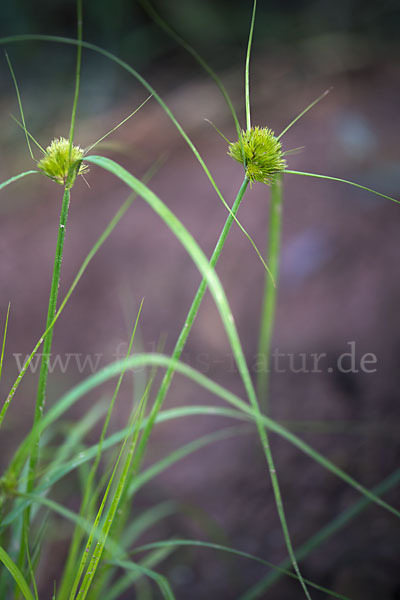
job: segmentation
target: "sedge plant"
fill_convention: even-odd
[[[55,587],[53,598],[104,598],[105,589],[111,589],[109,597],[117,597],[118,592],[107,574],[108,569],[122,568],[126,570],[128,585],[144,575],[154,581],[164,598],[173,598],[173,592],[167,580],[153,569],[173,548],[197,542],[178,540],[142,547],[136,550],[148,551],[147,562],[135,562],[127,552],[133,537],[117,544],[122,535],[118,522],[118,512],[121,506],[128,506],[136,491],[154,476],[187,454],[224,436],[238,435],[237,428],[194,441],[147,470],[140,472],[154,424],[163,420],[198,414],[218,414],[251,422],[256,426],[267,462],[281,524],[295,578],[299,580],[305,596],[310,599],[309,587],[317,585],[302,578],[287,525],[278,479],[269,443],[268,429],[276,432],[360,492],[366,502],[373,501],[399,518],[399,512],[380,498],[381,488],[373,492],[365,488],[301,440],[264,414],[268,389],[268,381],[262,377],[258,380],[258,397],[252,382],[227,298],[214,269],[234,220],[242,228],[236,216],[249,185],[260,183],[271,187],[269,246],[267,260],[262,259],[266,269],[266,287],[259,348],[267,357],[270,348],[275,308],[278,276],[283,180],[284,173],[337,179],[310,173],[299,173],[288,169],[280,138],[319,98],[308,107],[277,137],[270,128],[255,126],[251,123],[249,81],[250,57],[256,10],[254,1],[246,59],[245,84],[246,128],[241,130],[232,104],[218,78],[214,76],[235,118],[239,140],[229,143],[228,153],[244,167],[244,178],[232,207],[224,199],[201,156],[173,114],[153,88],[128,64],[102,49],[82,40],[82,1],[77,0],[78,35],[76,40],[46,36],[19,36],[2,39],[1,43],[37,39],[77,45],[77,62],[74,98],[69,138],[57,138],[44,150],[39,146],[43,156],[37,164],[38,171],[28,171],[7,180],[0,188],[26,175],[42,172],[64,188],[63,198],[46,327],[6,399],[1,412],[1,423],[33,356],[42,343],[45,357],[50,353],[54,325],[90,260],[124,214],[121,209],[94,247],[82,266],[69,291],[57,311],[58,287],[71,189],[78,175],[86,175],[89,163],[98,166],[119,178],[136,194],[142,197],[167,225],[184,247],[204,277],[196,294],[171,357],[157,355],[130,356],[131,345],[125,360],[110,366],[75,388],[44,413],[48,364],[46,358],[42,360],[33,428],[18,449],[2,481],[4,502],[14,495],[19,499],[3,521],[3,539],[20,539],[19,555],[16,560],[1,546],[0,558],[16,583],[15,598],[21,593],[25,598],[38,597],[35,576],[36,559],[29,548],[33,506],[42,506],[71,520],[76,527],[61,588]],[[114,61],[139,80],[160,104],[189,145],[228,211],[228,217],[209,261],[184,226],[149,187],[115,162],[105,157],[89,155],[73,142],[79,89],[81,57],[83,47],[96,51]],[[179,361],[207,287],[211,292],[218,308],[247,394],[248,404]],[[65,460],[73,450],[66,440],[58,460],[40,472],[38,445],[50,426],[91,389],[117,374],[119,378],[103,427],[99,443],[79,453],[79,459]],[[116,435],[107,436],[108,425],[124,371],[138,364],[145,364],[165,368],[165,374],[149,413],[145,414],[152,377],[137,410],[133,410],[131,424]],[[164,400],[175,372],[179,372],[230,403],[235,409],[219,409],[202,406],[163,411]],[[57,480],[78,468],[86,469],[86,462],[94,460],[79,513],[75,514],[45,496]],[[103,452],[117,444],[122,444],[118,457],[100,489],[95,489],[94,479]],[[22,125],[30,149],[29,139],[34,139],[27,130],[16,80],[9,61],[21,111]],[[0,367],[3,361],[8,319],[7,312]],[[231,549],[213,544],[215,549],[227,551]],[[98,572],[106,556],[106,568]],[[338,179],[365,189],[362,185]],[[8,525],[12,527],[11,533],[6,533]],[[211,69],[201,61],[211,75]],[[334,597],[344,597],[328,591]]]

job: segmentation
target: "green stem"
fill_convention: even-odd
[[[280,243],[281,237],[282,205],[282,175],[278,174],[271,185],[271,190],[268,245],[267,259],[273,280],[269,277],[265,277],[264,296],[261,317],[261,325],[258,352],[259,368],[257,376],[257,389],[259,402],[263,413],[267,410],[268,399],[269,377],[271,345],[274,324],[276,305],[279,268]]]
[[[65,188],[64,192],[60,217],[52,280],[48,308],[46,330],[49,328],[53,321],[56,311],[60,274],[63,252],[66,226],[70,200],[70,190]],[[51,352],[53,333],[53,328],[50,328],[44,340],[37,392],[36,403],[34,417],[34,426],[41,421],[44,409],[48,369],[49,356]],[[29,466],[27,486],[27,494],[33,490],[36,470],[39,457],[39,437],[35,442],[32,449],[29,461]],[[29,531],[30,513],[30,506],[24,512],[18,564],[22,571],[25,560],[27,535]]]
[[[253,8],[250,29],[248,43],[246,55],[245,72],[245,96],[246,118],[246,122],[247,130],[251,129],[250,99],[249,70],[250,72],[250,55],[251,51],[256,12],[257,0],[254,0],[253,4]]]
[[[49,330],[44,339],[43,352],[40,369],[34,418],[34,426],[41,421],[44,409],[47,383],[49,357],[51,352],[53,333],[52,324],[56,313],[58,292],[66,226],[70,201],[70,177],[73,173],[73,168],[70,167],[63,197],[54,264],[52,281],[47,316],[46,331]],[[77,105],[79,96],[82,49],[82,0],[77,0],[77,54],[75,80],[75,87],[69,136],[69,160],[71,158],[76,116]],[[29,541],[30,510],[29,506],[23,514],[22,529],[19,556],[19,564],[22,568],[25,562],[25,555],[29,555],[27,545]],[[28,494],[33,490],[37,465],[39,458],[39,437],[33,447],[29,458],[28,477],[26,490]]]
[[[71,158],[72,147],[73,143],[77,106],[79,96],[80,84],[81,60],[82,54],[82,44],[81,46],[82,38],[83,21],[82,6],[82,0],[77,0],[77,38],[78,42],[76,63],[75,84],[75,88],[72,111],[69,135],[69,157]]]
[[[274,283],[268,278],[266,279],[261,321],[261,328],[259,346],[259,355],[262,359],[262,367],[259,371],[257,384],[258,384],[259,403],[262,410],[266,411],[269,380],[270,356],[271,343],[274,323],[277,293],[277,285],[279,264],[282,212],[282,175],[277,173],[271,185],[271,195],[268,250],[268,260]],[[293,547],[287,523],[278,479],[267,433],[257,420],[257,426],[262,444],[265,452],[278,513],[286,545],[292,566],[299,579],[302,588],[307,599],[310,600],[310,595],[300,571]]]
[[[70,201],[70,190],[65,188],[64,192],[60,217],[54,264],[50,295],[49,300],[46,327],[47,330],[53,321],[56,311],[62,259],[63,255],[64,241]],[[43,347],[43,352],[40,369],[35,411],[34,420],[34,425],[41,420],[44,408],[47,382],[49,357],[51,353],[53,334],[54,329],[50,328],[44,340]],[[33,477],[38,457],[37,450],[32,453],[30,464],[30,472]],[[31,484],[33,483],[30,476]]]
[[[145,451],[148,439],[155,423],[156,418],[162,406],[165,397],[167,393],[175,370],[173,367],[169,367],[164,376],[154,403],[151,413],[147,422],[137,449],[136,459],[134,465],[136,469],[141,461]],[[203,279],[197,291],[174,349],[172,359],[179,360],[200,306],[203,297],[207,287],[206,279]],[[249,181],[246,176],[238,193],[231,211],[228,216],[209,263],[214,268],[220,255],[227,236],[244,195],[248,185]]]

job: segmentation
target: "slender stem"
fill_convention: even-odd
[[[71,158],[71,155],[73,142],[77,107],[79,95],[80,85],[81,60],[82,54],[82,35],[83,23],[82,0],[77,0],[77,39],[78,43],[77,50],[76,66],[75,81],[75,88],[72,111],[69,135],[69,154]]]
[[[63,197],[56,248],[47,317],[46,330],[48,330],[54,318],[56,311],[61,265],[62,261],[66,226],[70,200],[70,190],[65,188]],[[53,328],[50,329],[44,339],[42,356],[39,377],[34,418],[34,426],[41,421],[44,409],[48,369],[49,358],[51,351],[53,335]],[[29,465],[27,487],[27,494],[33,490],[36,470],[39,457],[39,438],[33,445],[29,461]],[[19,556],[19,565],[22,570],[25,561],[25,557],[27,549],[26,544],[27,539],[26,535],[29,530],[30,512],[29,506],[24,513]]]
[[[157,395],[150,415],[143,432],[137,451],[135,463],[135,467],[138,467],[144,454],[146,448],[147,442],[152,430],[157,416],[162,406],[165,397],[168,391],[174,372],[174,367],[169,367],[164,376]],[[173,359],[179,360],[200,306],[203,297],[207,287],[206,279],[203,279],[198,289],[187,316],[185,322],[175,346],[172,356]],[[228,216],[209,263],[214,268],[220,255],[227,236],[244,195],[248,185],[249,181],[246,176],[238,193],[231,211]]]
[[[53,333],[51,326],[56,313],[58,293],[66,227],[70,200],[70,191],[68,185],[64,190],[59,226],[51,287],[48,308],[46,328],[48,332],[44,339],[43,352],[40,369],[34,418],[34,426],[42,419],[44,409],[47,383],[49,357],[51,352]],[[78,40],[74,96],[69,137],[69,155],[71,156],[77,106],[79,94],[82,47],[82,0],[77,0],[77,36]],[[32,448],[29,460],[27,488],[28,493],[33,490],[36,470],[39,457],[39,437]],[[27,550],[26,543],[28,539],[30,516],[30,507],[24,512],[19,557],[19,564],[23,566]]]
[[[257,389],[260,406],[263,412],[267,411],[271,344],[274,324],[277,294],[281,231],[282,209],[282,178],[281,174],[277,174],[271,186],[271,191],[267,261],[269,265],[275,285],[273,283],[270,277],[265,277],[264,296],[261,317],[261,325],[258,351],[259,367],[257,378]]]
[[[60,217],[54,264],[50,295],[49,300],[46,327],[47,330],[53,321],[56,311],[61,266],[63,254],[64,243],[67,220],[70,201],[70,190],[65,188],[64,192]],[[41,419],[44,408],[47,382],[49,356],[51,352],[53,333],[54,329],[52,327],[48,332],[44,340],[43,351],[39,376],[34,422],[35,424]],[[31,471],[35,466],[37,457],[31,456]]]
[[[271,185],[271,195],[268,250],[268,260],[273,278],[275,282],[274,286],[268,277],[266,279],[261,321],[261,328],[259,346],[259,355],[262,359],[262,367],[259,371],[257,384],[260,409],[266,411],[268,391],[271,342],[275,315],[280,248],[282,204],[282,175],[277,173]],[[292,566],[299,579],[302,588],[307,599],[310,600],[310,595],[300,571],[287,524],[279,483],[266,429],[257,422],[257,426],[262,444],[265,452],[278,513],[284,538]]]
[[[255,19],[257,0],[254,0],[253,7],[250,29],[247,50],[246,54],[245,75],[245,96],[246,118],[246,125],[248,131],[251,127],[250,100],[250,86],[249,81],[250,61],[250,57],[253,35]]]

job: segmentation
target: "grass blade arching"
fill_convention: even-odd
[[[10,302],[9,302],[6,315],[5,323],[4,327],[3,340],[1,348],[0,361],[0,380],[1,382],[2,371],[4,358],[6,341],[8,325],[10,309]]]
[[[368,192],[392,201],[400,205],[400,200],[398,200],[389,196],[367,187],[357,183],[347,180],[331,176],[319,174],[297,171],[285,169],[284,173],[289,174],[305,176],[317,178],[322,179],[335,181],[343,183],[359,188]]]
[[[11,184],[16,181],[28,175],[33,174],[37,174],[40,172],[35,170],[34,170],[31,170],[24,172],[10,178],[4,182],[0,184],[0,190]]]
[[[43,430],[47,427],[87,393],[102,383],[115,376],[128,365],[128,368],[139,368],[151,365],[157,365],[166,368],[172,365],[175,371],[187,377],[241,411],[255,422],[257,417],[262,425],[285,439],[316,462],[373,502],[400,518],[400,512],[367,489],[300,438],[272,419],[260,414],[255,415],[255,409],[231,392],[189,366],[183,363],[162,355],[150,354],[138,354],[125,361],[118,361],[107,366],[65,394],[56,405],[49,410],[37,427]],[[11,475],[15,472],[19,472],[25,462],[30,444],[37,434],[37,430],[32,430],[16,452],[8,473]],[[213,414],[219,414],[219,407],[209,407]],[[188,414],[195,414],[188,406]]]
[[[142,546],[135,548],[134,553],[138,553],[147,550],[155,548],[176,547],[195,547],[211,549],[232,554],[236,556],[254,561],[269,567],[280,576],[286,576],[298,580],[298,576],[287,569],[272,563],[252,554],[219,544],[197,540],[181,539],[174,539],[156,542],[151,542]],[[309,580],[304,581],[311,587],[326,594],[330,597],[340,600],[352,600],[343,595],[323,587]]]
[[[23,575],[19,568],[7,553],[1,545],[0,547],[0,560],[3,564],[5,568],[9,571],[23,596],[25,600],[35,600]]]

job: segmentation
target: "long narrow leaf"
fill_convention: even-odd
[[[226,401],[240,410],[252,420],[256,419],[253,408],[237,396],[189,366],[179,361],[172,361],[169,357],[153,354],[138,354],[123,361],[119,361],[109,365],[79,384],[60,399],[60,401],[47,412],[39,426],[42,430],[47,427],[87,393],[102,383],[116,376],[125,367],[134,369],[152,365],[167,367],[173,364],[175,370]],[[261,420],[263,426],[281,436],[315,461],[348,484],[365,497],[400,518],[400,512],[360,484],[328,459],[315,450],[300,438],[272,419],[262,415],[257,417]],[[10,472],[18,472],[26,459],[27,452],[26,445],[30,445],[37,432],[34,428],[25,439],[18,450],[11,465]],[[211,414],[218,414],[220,410],[218,407],[210,407]],[[187,407],[187,414],[190,414],[191,407]],[[196,413],[196,408],[191,414]]]
[[[387,195],[381,193],[372,189],[348,180],[330,176],[319,174],[305,172],[290,170],[285,169],[284,173],[287,174],[299,175],[340,182],[356,187],[384,198],[392,201],[400,205],[400,200],[395,199]]]
[[[12,183],[28,175],[33,174],[39,174],[39,171],[34,170],[31,170],[24,172],[10,178],[4,182],[0,184],[0,190]]]
[[[0,560],[12,576],[20,590],[26,600],[35,600],[23,575],[18,567],[7,553],[1,545],[0,547]]]
[[[224,545],[196,540],[178,539],[156,542],[152,542],[139,547],[135,548],[134,553],[137,553],[156,548],[175,547],[197,547],[217,550],[231,554],[242,558],[246,558],[272,568],[281,575],[284,575],[297,580],[299,579],[297,575],[283,568],[252,554],[235,549]],[[336,598],[340,600],[350,600],[348,597],[321,586],[309,580],[305,579],[304,580],[307,584],[312,587],[327,594],[333,598]]]
[[[5,348],[7,333],[9,316],[10,308],[10,302],[8,305],[4,329],[3,340],[1,349],[0,362],[0,380],[1,382],[2,371],[4,358]]]
[[[132,439],[115,492],[111,501],[111,505],[105,517],[104,524],[102,528],[100,538],[97,542],[88,567],[77,595],[80,600],[84,600],[86,597],[95,575],[112,525],[115,518],[122,493],[125,486],[131,462],[137,442],[140,430],[140,426],[142,422],[148,394],[147,388],[141,403],[138,408],[137,415],[134,415],[133,422],[131,426]],[[102,504],[100,508],[93,527],[93,534],[96,530],[99,522],[102,515],[103,509],[121,458],[129,436],[126,436],[114,469],[103,498]],[[82,557],[81,565],[78,571],[77,576],[70,595],[71,600],[75,599],[75,594],[83,569],[87,557],[90,550],[91,540],[89,536],[89,540]]]

